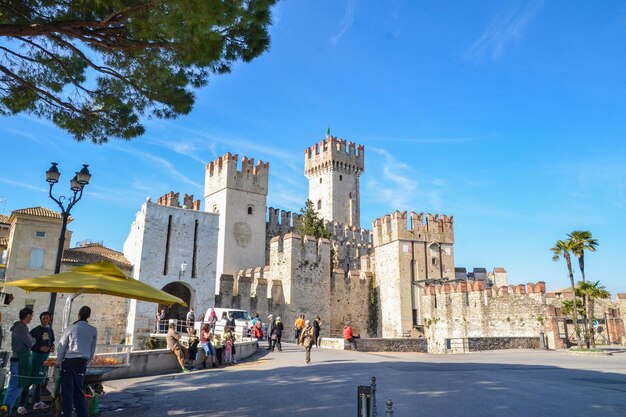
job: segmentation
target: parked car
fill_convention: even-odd
[[[252,318],[247,310],[245,310],[228,308],[214,307],[215,312],[218,320],[216,324],[215,331],[216,334],[221,334],[226,323],[222,318],[225,312],[228,317],[235,320],[235,332],[241,332],[243,336],[248,336],[250,332]],[[207,321],[210,316],[211,308],[209,308],[205,315],[205,321]]]

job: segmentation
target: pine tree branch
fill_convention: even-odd
[[[96,64],[91,60],[78,48],[69,42],[66,41],[60,37],[54,35],[50,35],[51,39],[59,44],[65,46],[81,57],[88,65],[97,71],[109,75],[118,79],[128,85],[129,85],[138,92],[142,94],[151,99],[152,99],[152,95],[150,93],[131,81],[131,79],[109,67],[100,66]]]
[[[82,85],[75,77],[71,75],[71,72],[65,63],[61,60],[54,54],[42,46],[25,38],[16,38],[38,49],[55,61],[65,72],[68,78],[71,79],[73,85],[79,89],[89,94],[95,94],[95,91],[89,90]],[[36,63],[41,64],[40,62],[31,59],[31,61]]]
[[[9,69],[2,65],[0,65],[0,71],[8,76],[16,82],[26,88],[38,94],[41,99],[47,98],[46,102],[50,104],[56,104],[56,106],[79,113],[83,113],[80,109],[76,108],[72,103],[66,102],[60,99],[53,94],[34,85],[23,78],[14,73]]]

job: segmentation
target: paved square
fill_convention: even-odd
[[[134,417],[153,416],[202,416],[225,417],[265,415],[270,416],[356,416],[357,385],[369,385],[372,376],[377,377],[378,395],[378,416],[385,417],[385,402],[389,397],[393,401],[394,416],[444,417],[497,416],[515,417],[538,416],[626,416],[626,351],[617,350],[613,356],[575,356],[564,352],[524,350],[483,352],[457,355],[436,355],[405,353],[372,353],[313,349],[311,365],[304,364],[304,349],[286,343],[283,353],[268,353],[263,349],[243,363],[227,368],[106,382],[107,394],[101,397],[101,416],[130,415]]]

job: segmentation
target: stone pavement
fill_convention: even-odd
[[[626,352],[618,351],[612,356],[574,356],[564,352],[521,350],[481,352],[455,355],[435,355],[411,353],[374,353],[312,349],[312,365],[304,364],[304,350],[294,345],[284,344],[284,351],[270,353],[263,349],[243,363],[223,368],[197,371],[187,374],[173,374],[105,382],[105,394],[100,399],[101,417],[132,415],[136,417],[161,416],[196,416],[229,417],[262,415],[286,417],[303,416],[356,416],[356,393],[358,385],[368,385],[372,376],[376,376],[378,384],[378,416],[385,417],[385,402],[389,397],[394,403],[394,417],[410,416],[467,417],[476,416],[521,417],[626,416]]]

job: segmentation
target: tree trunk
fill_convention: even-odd
[[[572,267],[570,258],[569,253],[565,252],[565,257],[568,269],[569,275],[572,291],[573,300],[574,320],[574,328],[576,335],[578,349],[582,349],[582,341],[580,336],[580,332],[578,330],[578,318],[577,303],[574,278]]]
[[[590,324],[589,335],[591,342],[591,346],[594,350],[596,347],[593,322],[594,320],[594,302],[593,298],[589,297],[588,298],[587,313],[587,317]]]

